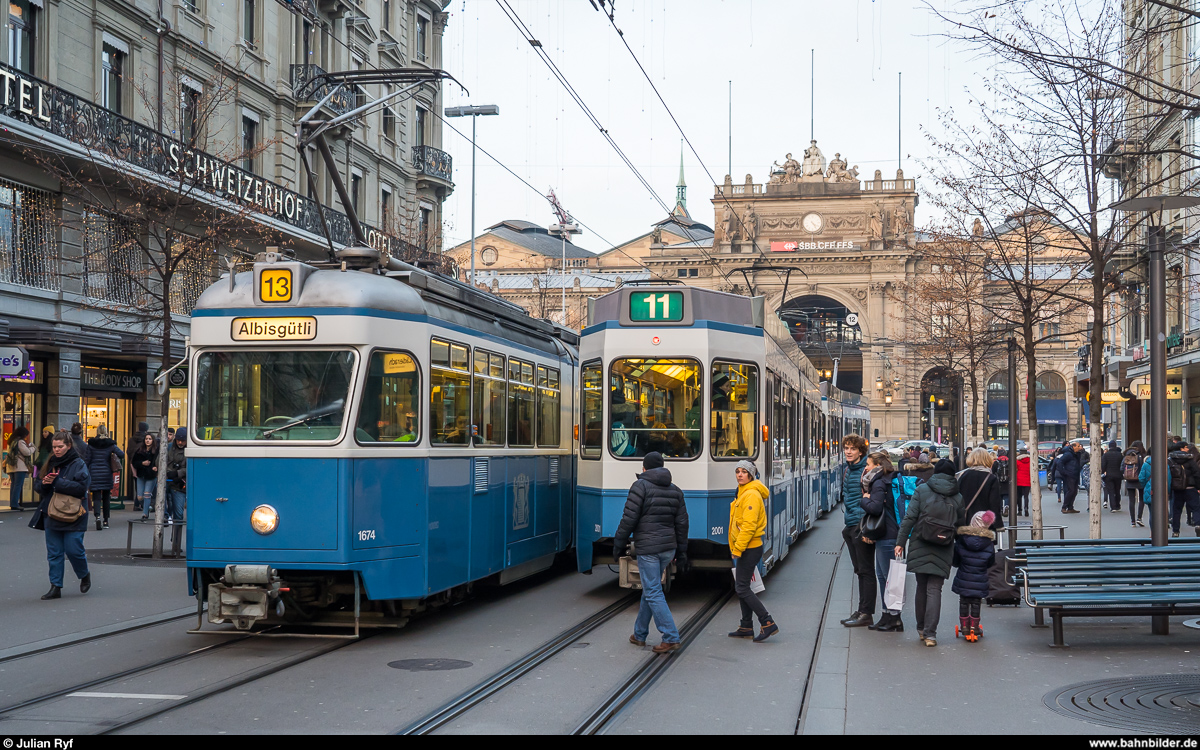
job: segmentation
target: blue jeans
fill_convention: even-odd
[[[84,531],[72,532],[54,531],[47,529],[45,533],[50,583],[55,586],[61,588],[63,584],[64,568],[64,556],[69,559],[77,578],[82,579],[89,575],[85,549],[83,543]]]
[[[184,491],[179,490],[172,487],[168,492],[168,502],[166,510],[167,515],[175,520],[183,521],[184,516],[186,495]]]
[[[136,476],[135,481],[137,498],[141,498],[143,514],[147,516],[154,506],[157,481],[153,478],[149,479],[144,479]]]
[[[894,550],[897,540],[893,539],[878,540],[875,544],[875,564],[881,607],[884,613],[895,615],[901,612],[887,609],[883,602],[884,592],[890,567],[890,560],[895,559]]]
[[[634,635],[638,641],[644,641],[648,638],[650,620],[652,616],[661,634],[663,643],[677,643],[681,639],[662,591],[662,573],[675,557],[675,550],[670,550],[661,553],[637,556],[639,575],[643,586],[640,605],[634,628]]]
[[[29,472],[18,472],[14,471],[9,474],[11,483],[10,492],[10,509],[19,510],[22,498],[24,482]]]

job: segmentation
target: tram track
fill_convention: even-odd
[[[793,734],[802,734],[808,711],[822,642],[829,608],[832,599],[837,572],[842,553],[846,549],[844,541],[839,547],[834,561],[819,621],[818,629],[810,659],[809,669],[806,676],[802,693],[801,705],[796,724]]]
[[[601,734],[633,704],[649,690],[657,680],[687,648],[733,597],[732,587],[714,595],[694,614],[689,618],[680,631],[680,649],[662,654],[654,654],[647,659],[580,724],[572,731],[571,735],[588,735]]]
[[[545,643],[505,667],[474,687],[417,721],[395,733],[401,735],[421,735],[431,733],[499,692],[565,649],[596,628],[612,619],[639,600],[641,594],[632,592],[612,604],[600,610],[579,623],[563,631]]]
[[[39,647],[33,647],[28,650],[3,656],[0,656],[0,664],[6,663],[69,648],[88,643],[155,627],[160,625],[196,617],[195,610],[182,614],[170,614],[157,617],[134,624],[76,638]]]

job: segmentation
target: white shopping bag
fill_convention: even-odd
[[[758,568],[756,566],[751,576],[750,587],[752,593],[757,594],[761,593],[765,591],[765,586],[761,578]],[[732,571],[736,583],[737,570],[736,572],[736,564]]]
[[[884,592],[884,607],[889,610],[899,611],[903,609],[905,594],[905,581],[907,570],[907,565],[905,561],[898,559],[890,559],[889,564],[889,569]]]

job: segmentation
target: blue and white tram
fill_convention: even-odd
[[[574,463],[571,431],[577,368],[576,335],[459,283],[393,263],[393,269],[316,267],[265,252],[250,270],[223,279],[203,293],[192,316],[187,489],[189,586],[208,601],[210,622],[231,622],[243,630],[263,620],[307,620],[339,610],[373,621],[401,622],[407,613],[464,595],[473,583],[489,578],[502,584],[546,568],[571,544]]]
[[[792,542],[837,502],[842,435],[855,431],[865,436],[870,414],[854,397],[819,382],[816,371],[776,317],[764,315],[764,300],[702,289],[676,286],[628,286],[592,301],[580,344],[581,391],[575,550],[580,570],[587,573],[597,563],[610,562],[612,542],[630,485],[645,453],[660,451],[686,499],[690,521],[689,557],[697,567],[728,568],[727,526],[729,507],[737,491],[732,468],[738,460],[752,460],[771,491],[768,532],[764,539],[764,566],[768,569],[785,556]]]

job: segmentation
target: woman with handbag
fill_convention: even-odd
[[[56,434],[52,441],[52,455],[47,464],[45,473],[37,485],[42,500],[30,523],[30,527],[44,529],[49,567],[50,588],[41,600],[60,599],[64,573],[64,556],[70,560],[73,569],[80,582],[80,593],[86,593],[92,586],[83,541],[87,528],[89,475],[86,465],[73,448],[70,433],[63,431]]]
[[[90,476],[91,504],[94,510],[97,531],[109,527],[111,491],[114,483],[113,475],[121,470],[126,455],[111,438],[105,425],[98,425],[96,436],[88,440],[87,444],[90,449],[90,456],[87,460],[87,466]]]
[[[904,632],[900,611],[887,608],[884,597],[888,573],[899,525],[892,488],[892,483],[895,473],[890,457],[884,450],[868,454],[866,468],[862,475],[861,483],[863,490],[861,505],[864,513],[859,529],[862,540],[875,546],[875,568],[882,609],[882,614],[879,620],[867,628],[881,632]]]
[[[965,502],[971,504],[970,513],[986,510],[991,510],[995,516],[990,527],[992,531],[999,533],[1004,527],[1003,510],[1004,506],[1002,482],[994,470],[994,465],[999,459],[993,457],[989,451],[983,448],[976,448],[968,455],[966,461],[967,468],[957,474],[959,490]],[[1005,471],[1010,467],[1006,458]]]

